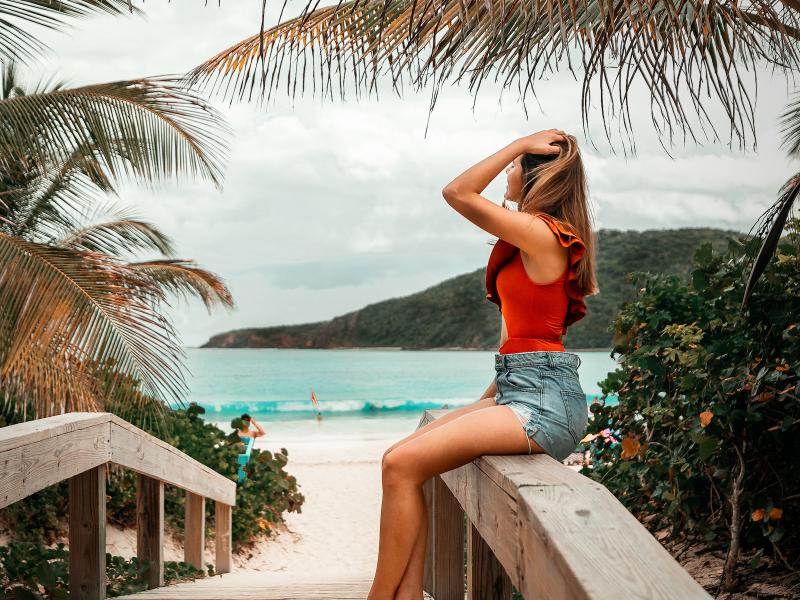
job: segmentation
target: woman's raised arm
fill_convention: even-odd
[[[563,133],[556,130],[548,130],[518,139],[497,152],[469,168],[444,187],[442,191],[443,196],[450,206],[483,230],[504,240],[530,254],[536,254],[543,249],[551,249],[553,245],[553,237],[549,227],[540,220],[527,213],[510,211],[483,197],[481,193],[496,176],[518,156],[525,153],[540,154],[556,154],[560,152],[560,148],[554,144],[565,139]]]

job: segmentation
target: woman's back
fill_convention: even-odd
[[[540,283],[533,282],[526,270],[520,250],[503,240],[498,240],[487,267],[487,297],[500,306],[507,328],[508,338],[498,351],[503,354],[538,351],[564,351],[562,336],[567,331],[567,326],[583,317],[586,311],[582,296],[576,291],[577,265],[585,251],[585,245],[570,229],[548,215],[537,214],[550,228],[563,248],[567,250],[565,265],[561,276],[551,281]]]

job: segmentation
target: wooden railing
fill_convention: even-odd
[[[229,572],[231,567],[231,515],[236,497],[235,483],[155,437],[108,413],[71,413],[63,415],[0,428],[0,509],[64,479],[69,479],[69,568],[71,597],[90,600],[105,598],[106,517],[106,465],[115,464],[138,472],[137,507],[137,554],[146,566],[144,576],[149,589],[163,585],[164,507],[164,483],[186,490],[184,560],[200,569],[204,569],[205,498],[215,501],[216,533],[216,572]]]
[[[424,491],[430,517],[424,588],[437,600],[463,600],[465,587],[470,600],[505,600],[511,598],[513,584],[526,600],[611,600],[710,599],[702,588],[604,486],[584,476],[546,455],[519,455],[515,456],[486,456],[425,482]],[[448,411],[425,411],[420,426],[432,421]],[[464,570],[464,513],[467,517],[466,546],[467,557],[466,576]]]

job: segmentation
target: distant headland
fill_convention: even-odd
[[[417,349],[496,349],[499,336],[499,315],[497,307],[485,299],[484,281],[485,268],[448,279],[417,293],[375,303],[326,321],[302,324],[240,329],[214,335],[201,347],[208,348],[326,348]],[[644,271],[686,276],[695,249],[708,241],[717,249],[725,248],[728,238],[740,235],[736,232],[707,228],[681,228],[666,230],[624,231],[603,229],[598,232],[597,273],[601,292],[587,299],[588,316],[571,327],[565,339],[565,346],[570,349],[606,349],[612,346],[613,334],[609,329],[620,305],[635,294],[634,286],[627,280],[627,273]]]

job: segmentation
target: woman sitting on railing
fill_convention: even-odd
[[[560,461],[573,451],[585,432],[587,420],[586,398],[576,371],[581,362],[577,354],[564,352],[562,337],[568,326],[586,315],[583,297],[597,292],[594,264],[594,244],[584,170],[575,138],[555,129],[523,137],[468,169],[444,188],[443,194],[449,205],[477,226],[499,238],[491,253],[486,274],[487,298],[501,307],[501,345],[495,357],[495,377],[479,401],[446,414],[399,441],[384,454],[379,556],[368,600],[421,600],[428,520],[421,484],[430,478],[463,465],[483,455],[545,453]],[[519,204],[516,212],[499,206],[479,195],[506,165],[508,187],[504,198]]]

